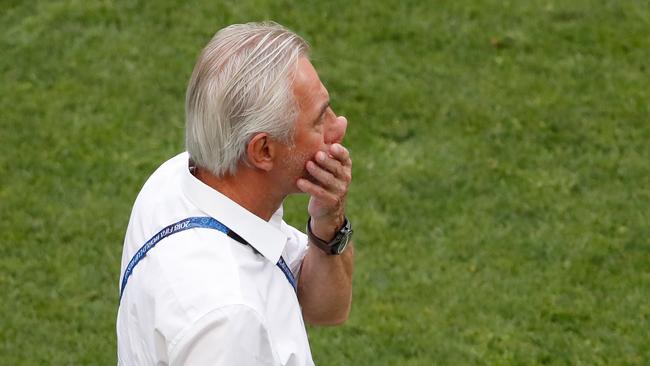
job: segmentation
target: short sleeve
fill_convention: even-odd
[[[288,241],[283,253],[284,258],[297,280],[298,278],[302,262],[308,250],[308,240],[307,235],[282,221],[282,231],[286,233],[288,237]]]
[[[181,333],[180,338],[171,348],[169,361],[170,366],[191,365],[199,366],[208,365],[231,365],[235,366],[254,365],[280,365],[277,355],[273,349],[267,328],[259,315],[252,309],[244,305],[230,305],[212,311],[195,322],[187,329]]]

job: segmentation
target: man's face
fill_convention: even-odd
[[[320,80],[316,71],[307,58],[301,57],[299,60],[293,86],[294,97],[298,105],[299,113],[296,121],[293,145],[282,150],[280,163],[285,177],[291,178],[290,187],[291,192],[299,192],[295,182],[300,178],[305,178],[314,181],[306,170],[306,162],[313,159],[317,151],[327,151],[329,146],[333,143],[341,142],[345,133],[346,125],[345,120],[336,116],[329,104],[329,95],[327,90]]]

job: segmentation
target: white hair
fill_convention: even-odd
[[[276,23],[249,23],[229,26],[217,32],[201,53],[193,71],[186,94],[186,148],[194,162],[217,176],[235,174],[239,161],[246,162],[246,146],[255,133],[265,132],[281,141],[288,143],[292,142],[294,124],[298,111],[292,88],[292,81],[299,57],[308,55],[309,45],[299,36]]]

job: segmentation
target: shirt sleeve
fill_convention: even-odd
[[[273,348],[267,328],[258,313],[244,305],[231,305],[214,310],[202,317],[180,335],[180,339],[171,348],[169,366],[192,365],[200,366],[207,365],[280,365],[277,354]]]

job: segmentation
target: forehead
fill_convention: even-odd
[[[323,103],[327,102],[329,98],[328,92],[320,80],[316,71],[309,60],[304,57],[300,57],[298,61],[296,72],[293,83],[293,87],[294,95],[301,111],[307,113],[312,109],[319,109]]]

